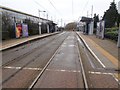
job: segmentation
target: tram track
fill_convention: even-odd
[[[39,51],[38,49],[34,51],[34,52],[30,58],[30,60],[26,61],[27,59],[27,57],[25,57],[26,59],[22,61],[25,61],[23,62],[13,62],[7,65],[6,68],[3,67],[3,69],[16,69],[18,70],[8,77],[8,78],[3,81],[3,89],[5,85],[7,87],[9,87],[10,83],[12,88],[19,86],[18,87],[26,88],[27,90],[31,90],[37,88],[47,88],[51,87],[54,88],[58,87],[67,88],[73,87],[76,88],[81,88],[85,90],[89,90],[91,88],[96,88],[107,87],[105,84],[105,81],[107,81],[109,87],[117,87],[116,82],[113,77],[113,71],[109,71],[105,69],[102,66],[97,60],[93,60],[96,58],[89,52],[85,46],[83,41],[80,38],[77,33],[73,32],[68,32],[56,38],[47,45],[44,45]],[[26,80],[29,83],[24,86],[22,85],[26,83],[22,81],[21,85],[17,84],[15,81],[19,82],[21,80],[18,80],[20,75],[25,76]],[[24,74],[28,71],[33,72],[30,78],[28,79],[26,75]],[[11,84],[12,80],[14,83],[12,84]],[[20,65],[22,66],[20,68],[19,64]],[[23,65],[20,64],[24,63]],[[63,85],[62,83],[63,81]]]
[[[34,58],[30,60],[30,61],[25,64],[15,72],[2,82],[2,84],[3,84],[13,77],[22,70],[28,65],[34,61],[39,57],[40,57],[40,55],[45,53],[45,49],[44,51],[40,53],[35,56],[34,57]],[[48,43],[52,42],[51,43],[55,40],[56,40],[60,37],[63,37],[61,35],[59,36],[56,38],[55,38],[51,41]],[[47,47],[48,50],[50,47]],[[44,45],[43,45],[44,47],[46,46]],[[38,48],[37,50],[39,50]],[[64,37],[64,34],[63,35]],[[41,48],[42,48],[42,47],[41,46]],[[13,63],[13,62],[12,61],[12,63]],[[15,62],[14,61],[14,63],[15,63]],[[10,63],[9,62],[9,64],[10,64]],[[4,68],[4,67],[3,66],[3,68]]]
[[[50,59],[42,70],[32,83],[28,88],[28,90],[32,90],[34,86],[37,82],[38,80],[42,75],[47,68],[50,63],[58,51],[61,45],[57,48],[57,50],[56,51]],[[62,44],[64,41],[61,43]],[[64,38],[64,40],[65,40],[65,39]]]
[[[82,60],[80,52],[80,49],[78,50],[79,54],[79,58],[81,67],[83,80],[84,84],[85,90],[89,90],[88,81],[87,83],[87,79],[86,76],[87,78],[85,71]],[[78,48],[80,48],[79,45],[80,42],[78,40]],[[77,37],[78,39],[80,38],[78,37]]]
[[[83,38],[77,33],[76,33],[79,39],[78,42],[79,40],[79,51],[82,51],[80,52],[81,58],[82,63],[83,61],[83,65],[86,76],[86,78],[88,85],[89,88],[106,88],[110,87],[108,88],[113,88],[117,89],[118,85],[118,80],[117,82],[115,76],[114,78],[114,73],[118,73],[113,69],[106,69],[106,68],[102,62],[101,64],[101,60],[97,58],[96,54],[93,52],[92,51],[89,47],[85,42]]]
[[[46,70],[50,70],[46,68],[49,66],[53,59],[59,51],[59,50],[61,47],[61,46],[64,42],[67,38],[63,41],[63,43],[61,43],[61,44],[53,55],[50,59],[42,70],[32,83],[27,90],[32,90],[36,84],[37,82],[38,84],[38,81]],[[79,55],[77,56],[79,56],[79,64],[81,68],[82,79],[84,87],[83,89],[85,90],[89,90],[88,83],[87,81],[85,72],[84,67],[82,63],[83,63],[81,59],[82,59],[80,53],[79,49],[78,51],[77,51]],[[77,45],[79,48],[79,44],[78,43],[80,42],[77,42],[78,45]],[[76,62],[75,62],[77,66],[78,63]],[[64,71],[66,70],[62,70],[60,71]],[[76,78],[78,76],[77,74]],[[76,38],[77,38],[77,37],[76,36]],[[59,71],[59,70],[58,69],[58,71]],[[76,86],[76,88],[77,88],[77,87]]]
[[[25,57],[33,53],[34,51],[39,50],[39,49],[44,47],[44,45],[48,44],[52,41],[60,37],[61,36],[56,36],[58,37],[54,36],[53,37],[51,36],[49,37],[52,37],[48,42],[44,43],[43,44],[39,46],[34,48],[31,50],[25,53],[24,54],[14,58],[11,60],[7,62],[2,65],[3,67],[9,65],[10,63],[14,63],[16,61],[20,60]],[[17,50],[15,51],[21,51],[19,50],[21,49]],[[4,57],[3,55],[3,59],[4,61]],[[13,52],[16,53],[18,52]],[[22,49],[24,49],[23,47]],[[10,53],[12,53],[11,51]],[[37,40],[37,42],[38,42],[38,41]]]

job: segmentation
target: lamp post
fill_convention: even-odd
[[[40,12],[47,12],[45,11],[38,10],[39,14],[39,19],[40,17]]]
[[[41,30],[42,18],[40,22],[40,12],[45,12],[47,11],[42,11],[38,10],[39,16],[39,34],[41,34]]]

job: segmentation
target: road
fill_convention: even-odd
[[[30,88],[28,87],[35,88],[88,88],[86,87],[93,88],[116,88],[118,87],[118,83],[115,79],[112,73],[116,73],[116,71],[103,68],[101,64],[92,56],[75,32],[62,32],[62,33],[31,42],[29,42],[18,47],[13,48],[2,52],[3,59],[2,70],[2,74],[3,78],[2,83],[3,88]]]

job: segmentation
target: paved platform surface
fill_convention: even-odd
[[[104,40],[100,39],[95,37],[95,35],[84,35],[83,33],[79,32],[79,34],[85,41],[92,50],[99,58],[99,59],[103,59],[101,58],[104,57],[108,60],[112,62],[114,65],[118,67],[118,49],[116,43],[115,43],[111,41],[106,39]]]
[[[5,49],[13,47],[19,44],[21,44],[34,39],[41,38],[54,34],[59,33],[57,32],[53,33],[51,33],[39,35],[36,35],[23,38],[18,39],[14,39],[2,41],[2,46],[0,46],[0,50],[5,50]]]
[[[118,59],[120,55],[119,54],[118,52],[120,51],[120,48],[117,47],[117,43],[114,42],[110,40],[106,39],[103,40],[101,39],[95,37],[97,36],[93,35],[85,35],[81,32],[77,32],[84,40],[89,47],[101,61],[105,66],[106,69],[119,69],[119,67],[120,63]],[[120,75],[115,75],[116,77],[120,79],[119,76]]]

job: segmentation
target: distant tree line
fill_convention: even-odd
[[[75,22],[70,22],[72,23],[68,23],[65,27],[66,30],[73,30],[74,29],[75,30],[77,26],[77,23]]]

